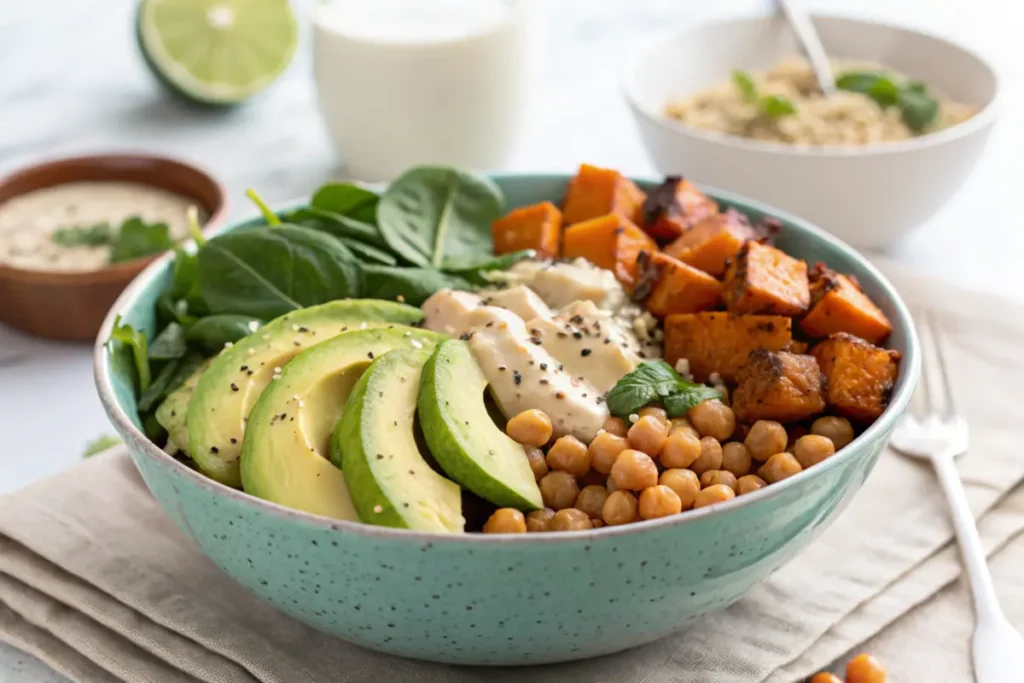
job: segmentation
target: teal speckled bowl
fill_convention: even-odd
[[[266,601],[299,620],[351,642],[400,656],[460,664],[515,665],[565,661],[612,653],[663,637],[733,602],[797,554],[835,518],[861,486],[882,450],[896,421],[906,409],[920,371],[918,344],[908,311],[883,276],[851,248],[805,222],[753,202],[712,189],[711,196],[756,218],[773,215],[785,224],[777,242],[784,250],[812,262],[819,260],[855,276],[895,324],[890,345],[903,353],[901,372],[888,410],[865,432],[833,458],[783,482],[720,505],[662,519],[592,531],[513,536],[437,535],[344,522],[293,511],[249,496],[205,478],[166,455],[140,433],[132,387],[103,346],[117,312],[131,325],[154,333],[154,302],[171,277],[169,258],[162,258],[140,275],[118,300],[102,328],[95,351],[95,376],[101,400],[152,493],[175,523],[224,571]],[[512,206],[562,198],[569,177],[562,175],[496,175]]]

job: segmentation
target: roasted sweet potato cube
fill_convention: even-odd
[[[692,266],[717,277],[725,273],[728,261],[736,255],[747,240],[756,239],[759,234],[744,215],[734,210],[730,209],[722,213],[706,217],[665,248],[666,253]]]
[[[752,352],[739,373],[737,385],[732,395],[732,408],[738,421],[751,422],[762,419],[790,423],[809,419],[823,411],[826,407],[825,392],[825,379],[814,356],[759,349]]]
[[[633,292],[633,300],[645,300],[645,307],[653,316],[662,317],[676,313],[691,313],[714,309],[720,300],[721,283],[709,275],[663,253],[642,251],[638,258],[638,282]]]
[[[676,239],[703,219],[718,213],[718,204],[702,192],[693,184],[679,176],[667,176],[663,183],[649,193],[642,207],[642,227],[653,237],[662,243]]]
[[[726,382],[733,382],[752,351],[760,348],[779,350],[787,348],[791,340],[791,318],[776,316],[738,316],[724,312],[703,312],[694,314],[677,314],[666,317],[664,327],[666,360],[673,365],[681,359],[687,359],[691,373],[699,382],[709,381],[711,373],[717,373]]]
[[[856,336],[840,331],[831,335],[811,349],[811,353],[817,360],[828,382],[826,399],[829,407],[838,414],[860,422],[869,422],[881,415],[887,404],[889,395],[898,375],[900,358],[899,352],[878,347]]]
[[[600,267],[614,272],[619,281],[628,289],[632,289],[637,280],[637,258],[641,251],[654,252],[657,248],[656,243],[642,230],[629,220],[620,216],[611,214],[570,226],[564,231],[563,257],[570,259],[583,257]]]
[[[793,316],[800,315],[807,311],[810,303],[810,297],[806,263],[770,246],[753,241],[747,241],[727,267],[723,288],[723,298],[729,311],[738,314],[769,314]]]
[[[492,224],[492,232],[495,254],[503,254],[531,248],[536,251],[538,256],[544,258],[555,258],[559,257],[562,222],[561,212],[553,203],[545,201],[540,203],[515,209]]]
[[[860,289],[855,279],[832,270],[819,262],[809,272],[811,307],[808,313],[800,322],[801,329],[811,337],[821,338],[837,332],[846,332],[874,344],[881,344],[892,331],[892,325],[883,312]]]
[[[641,208],[646,198],[644,193],[630,180],[617,171],[583,164],[571,181],[563,205],[563,217],[565,225],[571,225],[610,214],[615,214],[633,221],[639,217]]]

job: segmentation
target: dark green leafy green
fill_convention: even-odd
[[[840,89],[867,95],[882,106],[891,106],[896,104],[901,87],[891,76],[881,71],[870,70],[866,71],[849,72],[842,74],[836,81],[836,86]]]
[[[202,318],[189,328],[185,335],[186,341],[197,344],[211,352],[219,352],[227,343],[233,343],[257,330],[265,323],[261,320],[250,316],[235,314],[220,314]]]
[[[64,247],[87,246],[100,246],[112,244],[114,237],[114,231],[109,223],[99,223],[91,226],[78,226],[59,228],[51,235],[51,240],[56,244]]]
[[[287,215],[287,220],[292,223],[320,231],[341,239],[350,239],[383,249],[389,249],[388,245],[375,225],[319,208],[310,206],[295,211]]]
[[[844,90],[861,93],[870,97],[882,107],[896,106],[900,109],[902,121],[914,132],[921,132],[934,122],[938,116],[939,102],[928,93],[927,86],[919,81],[907,81],[887,72],[870,70],[844,73],[836,81],[837,87]]]
[[[378,227],[391,249],[407,261],[417,266],[440,268],[445,258],[490,254],[492,249],[491,224],[502,213],[503,199],[500,189],[488,179],[454,168],[425,166],[412,169],[404,173],[390,185],[382,197],[377,209]]]
[[[177,322],[170,322],[155,338],[149,348],[149,359],[159,361],[171,360],[179,358],[185,354],[187,347],[184,334],[186,330]]]
[[[919,132],[923,131],[937,119],[939,111],[939,102],[927,93],[923,84],[913,84],[900,91],[897,104],[901,111],[902,120],[912,131]]]
[[[122,324],[119,314],[115,319],[113,328],[108,344],[115,344],[130,351],[136,367],[138,390],[140,394],[148,388],[151,382],[151,376],[149,367],[148,344],[146,336],[143,332],[135,330],[131,325]]]
[[[420,305],[433,294],[439,290],[446,288],[465,290],[473,289],[471,284],[457,275],[449,274],[429,269],[406,267],[374,266],[363,266],[363,296],[377,299],[399,301],[416,306]]]
[[[196,350],[191,350],[181,357],[165,364],[150,386],[140,397],[138,405],[139,410],[145,413],[154,409],[171,393],[183,384],[199,367],[204,361],[204,355]]]
[[[361,263],[393,266],[397,264],[399,260],[388,251],[348,238],[338,238],[342,243],[351,250]]]
[[[486,255],[457,257],[446,259],[442,266],[444,272],[457,275],[475,285],[483,287],[491,284],[487,277],[488,272],[506,270],[518,262],[535,256],[535,250],[521,250],[495,256]]]
[[[268,226],[275,227],[283,224],[277,214],[273,212],[260,196],[252,189],[248,189],[245,193],[246,197],[256,205]]]
[[[642,408],[656,402],[662,402],[671,416],[678,416],[688,411],[690,407],[710,398],[719,398],[718,392],[710,387],[685,381],[667,362],[661,360],[643,362],[632,372],[620,379],[607,395],[607,405],[613,415],[625,419],[636,413]]]
[[[350,217],[362,222],[376,224],[376,209],[380,198],[378,194],[365,188],[349,183],[329,183],[318,189],[313,195],[310,201],[311,207],[331,212],[335,214]]]
[[[168,225],[164,223],[147,223],[137,217],[128,218],[122,225],[113,241],[110,258],[110,263],[118,263],[157,254],[175,247],[175,241],[171,238]]]
[[[737,70],[732,73],[732,81],[739,91],[743,100],[747,103],[757,107],[759,115],[771,119],[782,117],[796,113],[796,108],[788,98],[777,94],[761,96],[752,77],[745,71]]]
[[[268,320],[293,310],[341,298],[360,296],[359,265],[352,252],[337,240],[316,231],[301,227],[283,224],[277,227],[262,227],[219,235],[211,240],[199,251],[198,268],[199,292],[212,313],[236,313]]]

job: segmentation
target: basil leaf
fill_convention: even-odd
[[[179,358],[184,355],[187,349],[184,334],[184,329],[178,322],[170,322],[155,338],[149,349],[149,360],[154,361],[171,360]]]
[[[689,384],[667,363],[661,360],[643,362],[633,371],[622,377],[609,392],[606,398],[609,410],[613,415],[626,419],[643,407],[681,390]]]
[[[664,398],[663,405],[669,417],[678,417],[685,416],[691,408],[707,400],[723,398],[715,388],[698,384],[690,384],[683,389]]]
[[[482,287],[491,284],[490,280],[485,275],[490,272],[507,270],[517,262],[534,257],[537,252],[527,249],[495,256],[454,257],[445,260],[442,266],[442,270],[448,273],[456,274],[472,283]]]
[[[170,235],[169,228],[166,223],[147,223],[138,217],[133,217],[126,220],[121,226],[113,243],[110,258],[110,263],[118,263],[157,254],[172,248],[176,245]]]
[[[740,93],[744,101],[749,104],[757,104],[759,99],[757,88],[752,78],[746,71],[736,70],[732,74],[732,79]]]
[[[473,290],[472,284],[459,276],[428,269],[368,265],[363,267],[363,296],[383,300],[398,300],[410,305],[419,306],[433,294],[442,289],[448,288],[462,290]]]
[[[901,86],[892,76],[881,71],[860,71],[844,73],[836,81],[836,86],[840,89],[864,94],[870,97],[882,107],[896,105]]]
[[[310,202],[311,207],[328,211],[338,215],[347,216],[366,222],[375,223],[377,205],[380,198],[378,194],[365,188],[349,183],[329,183],[318,189],[313,195]]]
[[[420,266],[440,268],[445,258],[478,254],[490,254],[492,250],[491,223],[501,215],[504,200],[500,189],[490,180],[461,170],[445,167],[418,167],[405,172],[389,186],[377,208],[378,226],[389,247],[407,262]]]
[[[56,244],[63,247],[86,246],[101,246],[111,244],[114,238],[114,232],[109,223],[99,223],[91,226],[66,227],[57,229],[51,236],[51,240]]]
[[[777,118],[796,113],[796,108],[789,99],[779,95],[769,95],[761,99],[759,106],[763,114],[770,118]]]
[[[148,358],[148,344],[144,332],[136,331],[131,325],[122,324],[120,314],[115,319],[113,329],[108,344],[118,343],[118,348],[124,348],[129,350],[133,358],[136,371],[136,379],[140,393],[144,392],[149,387],[151,380]]]
[[[939,103],[929,95],[924,87],[916,84],[914,86],[903,89],[899,94],[897,104],[901,112],[903,122],[913,131],[920,133],[937,119],[939,108]]]
[[[261,227],[220,235],[212,239],[199,251],[198,270],[199,292],[212,313],[236,313],[270,320],[290,311],[341,298],[357,297],[360,293],[360,268],[351,251],[334,238],[307,228],[286,224],[274,227]]]
[[[217,352],[223,349],[226,344],[235,342],[254,332],[265,324],[262,320],[249,316],[234,314],[220,314],[206,317],[199,320],[189,328],[185,335],[185,339],[189,342],[196,343],[210,351]]]

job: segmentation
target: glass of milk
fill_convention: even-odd
[[[413,164],[445,164],[480,170],[502,168],[520,139],[530,100],[536,65],[536,42],[533,0],[329,0],[318,6],[315,16],[314,43],[315,78],[321,112],[349,175],[359,180],[380,181],[392,179]]]

